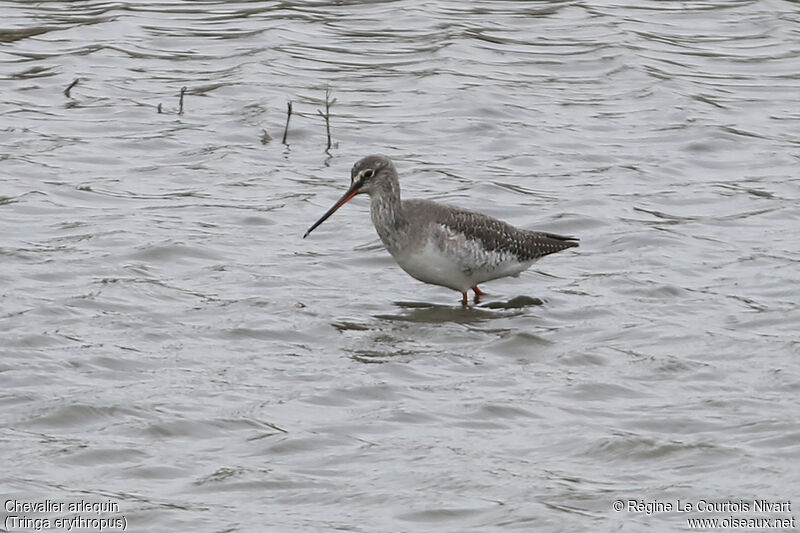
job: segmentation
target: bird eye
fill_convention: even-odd
[[[362,172],[362,179],[368,179],[372,178],[374,174],[374,170],[372,169],[368,169]]]

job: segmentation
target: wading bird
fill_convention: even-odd
[[[518,229],[500,220],[468,210],[424,200],[401,200],[397,172],[391,160],[384,155],[370,155],[359,160],[351,170],[351,186],[340,199],[316,222],[303,234],[305,238],[344,204],[359,194],[369,194],[371,201],[371,219],[383,244],[401,267],[411,276],[421,281],[450,288],[462,292],[462,306],[468,306],[468,290],[474,290],[476,304],[483,293],[477,284],[508,276],[517,276],[540,258],[579,245],[575,237]]]

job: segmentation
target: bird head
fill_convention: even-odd
[[[383,184],[389,181],[396,172],[393,164],[388,157],[381,155],[372,155],[360,159],[353,167],[351,171],[351,180],[350,187],[334,205],[316,222],[307,230],[303,237],[307,237],[312,231],[326,220],[343,205],[359,194],[372,194]]]

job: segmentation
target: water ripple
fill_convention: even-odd
[[[294,531],[419,529],[576,531],[608,528],[671,531],[682,527],[674,514],[611,513],[614,499],[788,498],[781,487],[797,486],[798,424],[791,418],[800,385],[797,276],[798,162],[800,16],[794,4],[746,0],[687,2],[478,1],[142,1],[0,3],[0,78],[4,83],[0,135],[0,396],[6,491],[20,501],[102,498],[117,500],[132,527],[163,530],[203,523],[210,530],[252,530],[254,525]],[[404,196],[431,198],[482,211],[523,227],[579,235],[580,249],[544,259],[522,277],[490,283],[481,304],[462,310],[456,292],[416,283],[398,268],[376,239],[365,198],[356,198],[304,241],[301,234],[347,187],[352,162],[370,152],[388,153],[401,173]],[[326,154],[325,89],[332,89],[332,148]],[[281,142],[289,99],[294,105],[286,145]]]

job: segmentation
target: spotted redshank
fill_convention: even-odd
[[[371,219],[383,244],[401,267],[411,276],[426,283],[443,286],[462,292],[462,306],[468,306],[468,290],[474,290],[476,304],[484,293],[478,288],[478,284],[507,276],[516,277],[543,256],[579,245],[575,237],[518,229],[504,222],[482,214],[425,200],[401,200],[397,172],[391,160],[384,155],[370,155],[359,160],[352,169],[350,187],[338,201],[304,233],[304,238],[342,206],[358,194],[367,193],[371,200]]]

